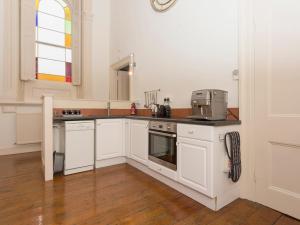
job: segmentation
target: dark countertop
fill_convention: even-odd
[[[107,119],[125,119],[123,118],[141,120],[158,121],[173,122],[180,123],[197,125],[214,126],[223,126],[238,125],[242,124],[240,120],[227,120],[213,121],[197,120],[186,118],[161,118],[142,116],[85,116],[81,117],[75,117],[71,118],[59,117],[54,117],[53,119],[54,123],[58,123],[68,121],[84,121],[88,120]]]
[[[89,120],[106,119],[122,119],[127,117],[125,116],[84,116],[80,117],[55,117],[53,118],[53,122],[56,123],[70,121],[84,121]]]
[[[160,121],[172,122],[188,124],[200,125],[213,126],[223,126],[236,125],[240,125],[242,121],[238,120],[234,120],[236,121],[230,120],[211,121],[201,120],[197,120],[186,118],[157,118],[153,117],[135,116],[129,116],[125,117],[128,118],[140,120]]]

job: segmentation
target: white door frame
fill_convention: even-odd
[[[256,201],[255,194],[255,151],[253,151],[253,135],[254,127],[253,129],[254,113],[254,55],[255,51],[254,40],[254,15],[253,8],[254,0],[240,0],[239,3],[239,64],[240,78],[239,83],[240,87],[239,91],[240,113],[240,118],[242,121],[242,130],[241,128],[242,143],[241,141],[243,174],[242,178],[241,197],[249,200]]]

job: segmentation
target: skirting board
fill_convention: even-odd
[[[41,144],[30,144],[26,145],[17,145],[14,147],[10,148],[0,149],[0,156],[8,155],[21,154],[25,153],[36,152],[41,151]]]
[[[229,204],[235,200],[240,198],[240,191],[239,186],[235,186],[235,187],[226,192],[222,194],[222,197],[218,197],[216,206],[216,210],[220,210],[220,209]]]
[[[92,164],[91,166],[87,166],[79,168],[69,170],[65,170],[64,173],[64,175],[70,175],[83,172],[90,171],[94,169],[94,167]]]
[[[115,158],[102,160],[100,161],[96,161],[95,166],[95,168],[101,168],[115,165],[122,164],[126,163],[126,158],[124,157],[117,157]]]

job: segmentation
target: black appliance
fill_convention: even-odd
[[[158,108],[157,117],[161,118],[165,118],[166,116],[166,109],[164,105],[159,105]]]
[[[171,118],[171,114],[170,99],[169,98],[165,98],[164,101],[165,116],[167,118]]]
[[[177,144],[176,146],[177,138],[177,124],[172,122],[151,121],[149,128],[149,160],[166,167],[175,171],[177,170]]]

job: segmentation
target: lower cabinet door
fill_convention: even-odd
[[[178,142],[178,181],[183,184],[189,187],[210,197],[215,197],[213,193],[213,143],[191,139],[180,139],[179,137]]]
[[[148,126],[149,122],[148,121],[136,120],[131,120],[130,123],[130,158],[131,158],[143,164],[147,165],[148,161]]]
[[[109,159],[122,156],[125,156],[124,147],[124,133],[123,124],[124,124],[122,119],[104,119],[102,120],[97,120],[96,123],[96,159],[98,160]]]

